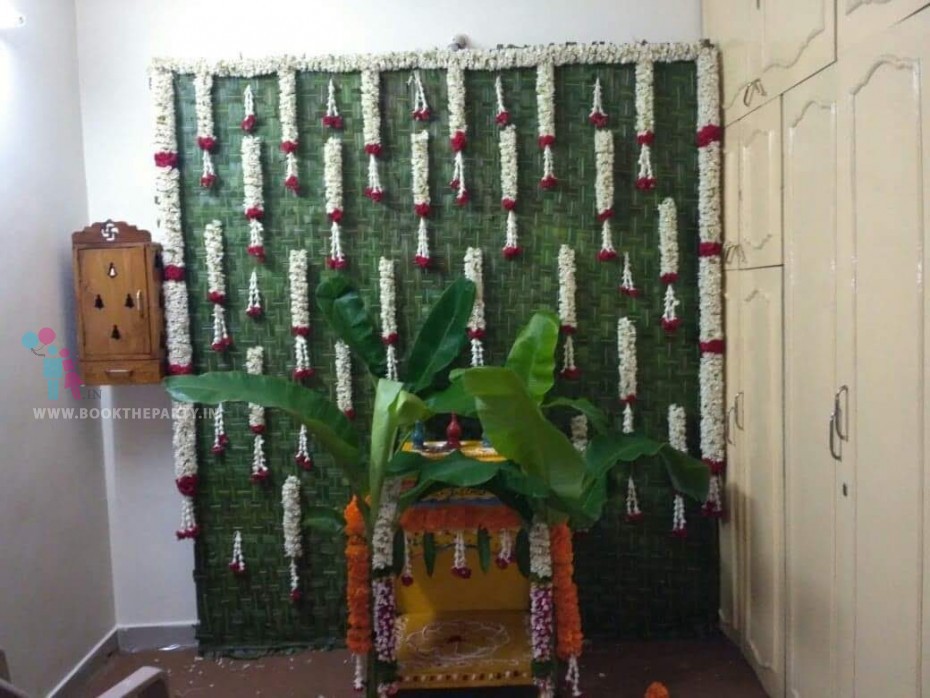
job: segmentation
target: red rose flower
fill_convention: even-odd
[[[226,300],[225,294],[215,291],[210,291],[208,294],[208,300],[215,304],[224,304]]]
[[[485,335],[485,330],[481,328],[476,328],[474,329],[469,329],[467,332],[469,338],[479,340],[484,339]]]
[[[579,379],[581,374],[581,370],[577,367],[565,367],[560,373],[561,377],[567,380],[575,380]]]
[[[614,213],[613,208],[609,208],[597,213],[596,217],[598,222],[603,222],[613,217]]]
[[[266,430],[265,424],[255,424],[250,426],[250,431],[255,434],[264,434]]]
[[[560,325],[560,332],[565,335],[575,335],[578,329],[573,325],[565,324]]]
[[[500,127],[504,127],[510,124],[511,119],[510,112],[504,110],[497,113],[495,120],[496,124]]]
[[[414,263],[421,269],[425,270],[429,268],[430,262],[430,257],[420,255],[416,255],[414,259]]]
[[[297,603],[301,601],[302,595],[300,589],[293,589],[290,593],[290,599],[292,603]]]
[[[506,197],[501,199],[501,204],[503,209],[507,211],[511,211],[515,209],[516,205],[516,201],[514,199],[506,198]]]
[[[178,158],[177,153],[169,151],[161,151],[154,154],[154,160],[157,167],[168,168],[173,168],[177,166],[178,162]]]
[[[245,311],[247,315],[251,318],[255,319],[261,317],[263,314],[263,310],[261,306],[251,306]]]
[[[197,141],[198,147],[202,150],[207,151],[211,151],[215,148],[216,142],[215,138],[208,136],[197,137]]]
[[[719,125],[709,124],[698,130],[696,138],[697,146],[701,148],[705,147],[714,142],[719,142],[722,137],[722,130]]]
[[[652,131],[645,131],[637,134],[637,143],[642,146],[643,145],[651,146],[654,143],[655,135]]]
[[[661,275],[660,279],[662,283],[668,285],[677,282],[678,278],[678,273],[667,273]]]
[[[382,336],[382,343],[386,346],[396,345],[399,338],[397,332]]]
[[[291,326],[291,332],[292,336],[296,336],[309,337],[311,332],[310,326]]]
[[[519,256],[522,252],[522,248],[518,246],[505,246],[502,250],[503,256],[509,261],[514,259]]]
[[[183,281],[185,274],[185,269],[183,266],[170,264],[164,267],[163,272],[163,277],[165,281]]]
[[[250,481],[254,484],[262,484],[270,478],[270,470],[266,469],[259,470],[251,474]]]
[[[552,134],[546,134],[538,137],[538,145],[541,150],[547,147],[552,146],[555,142],[555,136]]]
[[[380,156],[382,152],[382,145],[379,143],[366,143],[365,148],[366,154],[373,155],[376,157]]]
[[[508,560],[503,558],[498,557],[494,560],[496,565],[499,569],[503,570],[508,568],[509,564]]]
[[[644,518],[644,514],[640,511],[641,512],[629,513],[625,516],[625,520],[630,523],[636,523],[641,522]]]
[[[346,268],[348,264],[347,260],[343,257],[341,258],[337,258],[331,256],[327,258],[327,265],[329,269],[334,270],[340,270]]]
[[[635,298],[639,297],[640,293],[639,289],[620,286],[620,293],[626,296],[631,298]]]
[[[264,213],[263,209],[258,206],[252,206],[245,210],[244,214],[247,219],[252,220],[262,220]]]
[[[458,189],[460,185],[460,180],[457,178],[453,178],[449,183],[449,187],[453,190],[457,190]]]
[[[636,188],[640,190],[645,191],[653,190],[656,185],[656,179],[654,178],[642,177],[637,179],[635,184]]]
[[[297,141],[286,140],[281,142],[279,147],[281,151],[286,154],[292,154],[296,152],[298,148],[298,144]]]
[[[598,260],[602,262],[611,261],[617,258],[618,256],[617,252],[613,250],[607,249],[600,249],[597,256]]]
[[[424,218],[428,216],[430,212],[430,203],[424,203],[418,203],[414,205],[414,210],[417,216]]]
[[[195,473],[190,475],[186,475],[176,478],[176,487],[181,494],[187,497],[192,497],[196,496],[198,487],[198,477]]]
[[[254,129],[256,125],[256,118],[254,114],[250,114],[243,119],[241,123],[241,129],[247,133],[251,133]]]
[[[326,127],[336,129],[343,129],[343,120],[341,116],[337,115],[325,115],[322,119],[323,126]]]
[[[412,576],[408,574],[402,574],[401,578],[402,585],[406,587],[413,586],[414,580]]]
[[[168,371],[170,375],[190,375],[194,373],[193,364],[189,363],[187,364],[169,364]]]
[[[427,107],[423,109],[419,109],[412,112],[412,116],[415,121],[424,122],[429,121],[431,113]]]
[[[455,199],[455,204],[458,206],[463,206],[469,202],[470,198],[469,194],[467,189],[463,189],[458,194]]]
[[[723,354],[725,351],[725,340],[721,339],[717,339],[704,342],[700,342],[700,350],[702,353],[715,354]]]
[[[265,260],[265,253],[263,245],[249,245],[247,249],[248,254],[256,258],[259,263],[263,263]]]
[[[340,223],[343,217],[343,212],[340,208],[336,208],[331,211],[327,214],[330,221]]]
[[[207,189],[212,188],[217,180],[217,175],[213,174],[206,174],[201,177],[200,182],[200,187]]]
[[[299,381],[300,380],[311,378],[315,375],[315,370],[312,368],[308,368],[304,369],[295,369],[292,374],[294,379]]]
[[[354,409],[351,408],[344,411],[344,415],[348,420],[353,421],[354,421],[356,417],[356,413]]]
[[[374,189],[370,187],[366,187],[364,191],[365,196],[375,203],[380,203],[383,199],[383,190],[379,188],[378,189]]]
[[[284,185],[286,189],[298,194],[300,185],[299,182],[299,178],[295,175],[289,175],[285,180]]]
[[[699,257],[708,257],[719,256],[722,252],[723,247],[721,243],[713,242],[701,242],[699,245]]]
[[[542,189],[546,190],[550,190],[554,188],[557,184],[557,178],[553,175],[547,175],[541,179],[539,184]]]
[[[608,117],[606,113],[600,112],[592,112],[588,118],[589,123],[597,128],[603,128],[607,126],[608,122]]]
[[[464,131],[457,130],[450,140],[450,146],[454,152],[460,152],[467,146],[467,137]]]

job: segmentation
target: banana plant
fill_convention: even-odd
[[[254,375],[236,371],[210,372],[196,376],[177,376],[166,379],[165,386],[174,400],[207,404],[239,401],[259,404],[288,413],[303,425],[342,470],[363,512],[370,535],[373,522],[372,511],[377,513],[387,466],[398,451],[404,433],[434,413],[417,394],[429,394],[467,342],[467,323],[475,298],[475,284],[463,278],[453,282],[431,308],[403,363],[406,379],[403,383],[382,378],[386,368],[386,352],[375,322],[357,290],[343,276],[334,274],[323,279],[315,291],[316,303],[327,324],[367,367],[376,385],[368,455],[363,454],[357,432],[342,413],[324,393],[278,377]],[[320,527],[332,528],[332,512],[315,512]]]

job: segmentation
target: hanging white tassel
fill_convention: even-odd
[[[331,78],[328,83],[326,112],[322,120],[323,126],[335,129],[341,129],[343,126],[343,120],[339,113],[336,102],[335,95],[335,88],[333,80]]]
[[[241,575],[245,573],[246,569],[245,559],[242,550],[242,543],[241,532],[237,529],[234,534],[232,557],[228,567],[235,575]]]
[[[414,107],[412,111],[412,116],[415,121],[428,121],[430,117],[430,111],[421,79],[419,71],[415,70],[408,82],[414,83]]]
[[[229,441],[225,428],[224,409],[224,403],[219,403],[214,410],[214,441],[210,451],[215,455],[220,455],[224,453]]]
[[[667,333],[671,334],[675,332],[680,324],[680,320],[677,315],[677,308],[680,302],[675,295],[674,286],[669,284],[666,289],[664,300],[664,311],[661,320],[662,327]]]
[[[498,568],[505,570],[514,559],[513,544],[513,537],[511,531],[507,529],[501,529],[499,533],[499,550],[495,562]]]
[[[676,493],[674,498],[673,509],[673,519],[672,534],[677,537],[682,538],[687,537],[687,533],[685,513],[685,504],[681,493]]]
[[[626,501],[626,520],[629,522],[638,522],[643,518],[643,514],[640,510],[637,489],[632,474],[628,477]]]
[[[471,577],[471,569],[467,566],[466,547],[463,531],[456,531],[454,537],[454,555],[452,573],[457,576],[463,579],[467,579]]]
[[[251,476],[252,483],[259,484],[270,478],[270,471],[267,466],[267,462],[264,452],[264,436],[261,434],[255,434],[253,444],[253,454]]]
[[[639,296],[640,292],[635,286],[632,274],[629,253],[624,252],[624,263],[620,288],[620,292],[624,295],[635,298]]]
[[[354,691],[359,692],[363,691],[365,686],[365,659],[363,655],[359,654],[353,654],[354,675],[353,680],[353,687]]]
[[[295,454],[295,462],[301,469],[310,471],[313,467],[313,463],[312,458],[309,452],[309,441],[307,429],[305,425],[301,425],[299,430],[297,450]]]
[[[421,217],[419,220],[417,236],[417,243],[415,257],[414,261],[420,268],[425,269],[429,266],[430,260],[430,255],[428,235],[428,229],[425,218]]]
[[[254,319],[262,316],[263,312],[258,282],[257,272],[254,269],[249,279],[248,300],[246,314],[250,317]]]
[[[225,307],[219,304],[212,304],[213,318],[213,334],[212,349],[217,352],[224,352],[233,344],[227,328],[225,317]]]
[[[568,661],[568,666],[565,677],[566,684],[571,688],[571,694],[573,698],[578,698],[583,695],[580,689],[580,671],[577,656],[571,656]]]
[[[404,586],[411,586],[414,581],[412,569],[411,554],[412,537],[406,532],[404,532],[404,563],[401,576],[401,581]]]
[[[194,501],[192,497],[182,497],[181,521],[179,529],[175,532],[178,540],[192,538],[196,538],[199,534],[199,527],[196,522],[194,506]]]
[[[572,418],[570,424],[572,445],[580,452],[584,452],[588,444],[588,419],[583,413]]]

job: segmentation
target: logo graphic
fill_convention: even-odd
[[[60,388],[70,392],[75,399],[81,399],[80,389],[81,381],[74,362],[67,348],[58,348],[54,343],[57,335],[54,330],[48,327],[44,327],[37,332],[26,332],[21,339],[22,345],[37,357],[41,358],[43,367],[42,374],[47,383],[47,396],[50,401],[59,399]]]

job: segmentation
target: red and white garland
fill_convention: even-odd
[[[261,375],[264,371],[264,352],[262,346],[255,346],[247,348],[246,359],[246,372],[251,375]],[[250,431],[254,434],[260,434],[264,433],[266,425],[265,418],[265,407],[256,403],[249,403],[248,423]]]
[[[243,212],[249,223],[249,238],[248,253],[262,263],[265,258],[265,253],[263,241],[264,234],[262,220],[264,215],[263,184],[263,177],[261,165],[261,142],[259,136],[245,135],[242,140],[242,161],[244,197],[243,202]]]
[[[454,532],[453,543],[453,564],[451,570],[452,574],[461,579],[469,579],[472,575],[472,571],[467,562],[465,535],[463,530],[458,530]]]
[[[499,74],[495,80],[495,88],[497,104],[497,109],[495,117],[495,123],[502,128],[510,124],[511,116],[505,105],[504,100],[502,80]]]
[[[636,400],[637,394],[637,371],[638,365],[636,351],[636,330],[632,321],[627,317],[623,317],[618,320],[617,330],[618,368],[618,393],[620,402],[624,405],[623,416],[623,433],[629,433],[633,431],[633,412],[632,407]]]
[[[505,244],[502,251],[505,258],[509,260],[513,259],[521,253],[518,240],[516,216],[518,167],[516,128],[512,125],[505,125],[500,129],[499,138],[499,143],[501,163],[501,204],[507,215]]]
[[[226,351],[233,343],[228,331],[225,318],[226,284],[223,263],[223,234],[221,221],[215,220],[205,226],[204,235],[205,252],[208,287],[208,299],[212,302],[213,324],[213,338],[211,346],[214,351],[221,352]]]
[[[257,271],[253,270],[250,277],[248,292],[248,299],[246,313],[250,318],[257,319],[263,315],[263,309],[261,299],[261,294],[259,289]]]
[[[326,112],[322,119],[322,126],[333,129],[343,129],[343,119],[338,110],[335,97],[335,88],[333,80],[331,78],[328,84]]]
[[[245,574],[246,568],[245,558],[242,549],[242,539],[240,530],[236,529],[234,533],[233,540],[233,545],[232,556],[228,566],[234,575],[240,576]]]
[[[637,189],[644,190],[650,190],[655,188],[656,182],[652,167],[651,148],[654,142],[654,62],[647,57],[636,62],[635,77],[636,133],[640,151],[638,162],[639,169],[636,184]]]
[[[309,449],[309,438],[306,426],[302,424],[299,431],[298,438],[298,444],[294,459],[296,464],[302,469],[308,471],[313,468],[313,461]]]
[[[629,254],[625,251],[623,256],[624,260],[620,288],[619,286],[620,293],[631,298],[635,298],[640,295],[640,291],[636,287],[633,279]]]
[[[544,665],[551,662],[554,636],[553,623],[554,602],[553,597],[551,551],[548,525],[536,520],[532,525],[529,532],[531,586],[530,591],[530,624],[532,657],[534,664]],[[534,676],[534,683],[538,689],[540,698],[554,698],[554,688],[551,676]]]
[[[223,403],[218,403],[214,410],[214,440],[210,451],[217,456],[222,455],[229,443],[229,439],[225,427],[225,408]]]
[[[324,185],[326,201],[326,213],[331,225],[330,253],[327,263],[330,269],[343,269],[348,264],[342,249],[341,232],[341,222],[343,217],[342,146],[342,139],[335,137],[330,137],[326,142],[324,149]]]
[[[554,173],[554,160],[552,148],[555,142],[555,130],[554,97],[555,93],[554,76],[554,66],[550,61],[537,65],[536,95],[537,99],[538,129],[538,144],[543,153],[543,174],[539,184],[542,189],[552,189],[558,183]]]
[[[725,446],[723,396],[724,357],[725,345],[723,331],[721,300],[722,275],[721,269],[722,235],[720,199],[720,142],[722,134],[719,119],[719,77],[716,51],[709,48],[700,52],[697,58],[698,128],[697,136],[699,176],[698,218],[699,238],[699,266],[698,283],[700,314],[699,333],[701,354],[700,371],[701,437],[700,441],[702,458],[711,470],[711,493],[722,491],[720,480],[725,468]],[[723,503],[708,499],[704,506],[704,514],[720,518],[723,514]]]
[[[291,250],[289,258],[290,307],[291,315],[291,330],[295,343],[295,367],[292,375],[297,381],[312,376],[314,372],[310,365],[308,344],[307,339],[310,333],[307,272],[308,268],[306,250]]]
[[[254,104],[254,96],[250,85],[247,85],[243,93],[243,118],[240,125],[243,132],[250,133],[254,131],[257,121]]]
[[[669,436],[669,443],[672,448],[687,453],[686,425],[684,408],[678,405],[672,404],[668,410]],[[687,537],[687,524],[685,516],[685,503],[681,493],[677,492],[674,494],[672,535],[682,538]]]
[[[353,394],[351,374],[351,352],[349,346],[339,339],[335,344],[336,399],[338,407],[348,419],[355,419],[355,412],[353,404]]]
[[[458,66],[450,66],[447,71],[447,82],[450,138],[450,146],[454,154],[453,176],[449,186],[456,192],[455,203],[461,207],[469,201],[469,195],[465,181],[463,152],[467,143],[467,127],[465,113],[465,92],[464,71]]]
[[[507,569],[511,563],[515,560],[513,533],[507,529],[501,529],[498,536],[499,544],[498,552],[494,562],[499,569]]]
[[[381,335],[382,341],[386,347],[387,379],[398,381],[398,370],[397,349],[398,335],[396,319],[396,293],[393,261],[381,256],[379,263],[380,316],[381,324]]]
[[[298,602],[301,597],[297,567],[297,559],[303,556],[301,524],[300,485],[299,479],[294,475],[289,475],[282,487],[282,496],[283,519],[282,523],[284,542],[284,553],[289,562],[290,592],[290,598],[292,602]]]
[[[468,325],[468,333],[471,349],[471,367],[484,366],[484,351],[483,342],[486,327],[485,314],[485,306],[483,296],[483,284],[482,253],[480,248],[468,247],[464,259],[464,273],[466,278],[475,284],[476,290],[474,303]]]
[[[608,123],[608,116],[603,107],[603,97],[601,84],[598,77],[595,82],[593,90],[592,105],[588,118],[589,123],[598,129],[603,129],[607,127]]]
[[[411,149],[412,191],[414,211],[419,219],[416,252],[414,260],[417,266],[425,270],[430,265],[430,254],[426,218],[430,212],[430,200],[428,176],[428,154],[429,132],[425,130],[411,133]]]
[[[673,284],[677,281],[679,260],[677,210],[673,199],[669,197],[658,205],[659,220],[660,279],[666,286],[664,301],[664,310],[661,321],[663,329],[669,333],[675,333],[680,323],[677,313],[677,307],[680,303],[676,297]]]
[[[392,664],[397,660],[396,604],[393,575],[389,573],[393,565],[393,543],[398,499],[402,482],[398,478],[384,482],[380,506],[373,529],[372,540],[372,577],[374,628],[374,649],[377,661]],[[377,689],[379,698],[394,695],[397,690],[397,682],[378,684]]]
[[[408,82],[414,84],[414,107],[411,112],[411,116],[414,121],[423,122],[428,122],[430,118],[431,114],[423,86],[420,76],[419,70],[414,70]]]
[[[212,93],[213,77],[211,73],[199,72],[194,76],[195,102],[195,108],[197,127],[197,144],[201,151],[202,163],[202,172],[200,182],[202,188],[212,188],[217,178],[212,158],[212,153],[216,146],[217,140],[215,134],[212,106]]]
[[[175,484],[182,497],[181,524],[175,535],[178,539],[197,538],[201,528],[197,525],[194,507],[194,498],[197,494],[198,482],[198,468],[196,454],[196,419],[193,405],[184,403],[173,403],[174,430],[173,435],[173,443],[175,463]]]
[[[559,312],[561,331],[565,338],[564,343],[563,366],[560,373],[562,377],[571,380],[577,379],[580,375],[580,370],[575,364],[573,339],[577,329],[576,303],[575,254],[574,250],[567,245],[561,245],[558,257],[559,299]]]
[[[617,254],[613,244],[610,220],[614,214],[613,206],[614,194],[614,140],[613,133],[607,129],[597,128],[594,134],[596,178],[595,182],[596,216],[597,220],[601,225],[601,247],[598,253],[598,260],[607,261],[617,258]]]
[[[278,73],[279,87],[279,114],[281,129],[281,137],[280,150],[285,156],[285,175],[284,184],[285,188],[295,193],[299,191],[299,184],[296,152],[298,147],[297,109],[296,92],[296,74],[294,70],[283,70]]]
[[[363,124],[363,134],[365,151],[369,157],[367,185],[364,192],[369,199],[377,203],[383,200],[383,191],[380,180],[378,159],[382,152],[380,120],[380,73],[376,70],[362,70],[361,77],[361,93]]]

